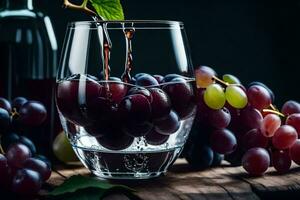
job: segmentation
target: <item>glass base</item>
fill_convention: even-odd
[[[161,176],[162,175],[166,174],[166,171],[160,172],[142,173],[118,173],[110,172],[108,173],[106,172],[92,171],[93,174],[100,178],[105,179],[128,180],[133,179],[131,180],[140,179],[149,179]]]
[[[165,174],[168,168],[178,156],[182,148],[180,147],[175,148],[162,151],[148,151],[132,152],[128,151],[124,152],[120,151],[103,151],[87,149],[77,148],[73,146],[74,150],[81,161],[93,174],[100,178],[109,179],[148,179],[160,176],[160,175]]]

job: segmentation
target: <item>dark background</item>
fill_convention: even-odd
[[[261,81],[268,85],[275,92],[277,105],[281,106],[283,102],[289,99],[294,99],[300,101],[299,77],[300,57],[300,0],[273,1],[261,0],[199,0],[195,1],[187,0],[183,1],[161,0],[121,0],[123,6],[126,19],[163,19],[184,21],[191,48],[193,62],[195,66],[200,65],[207,65],[212,67],[221,75],[224,73],[230,73],[237,76],[246,84],[252,81]],[[61,47],[67,22],[81,20],[90,20],[90,18],[79,12],[71,10],[66,10],[62,8],[63,0],[36,0],[35,5],[51,17],[58,40],[59,47]]]

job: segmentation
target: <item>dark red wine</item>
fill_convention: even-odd
[[[126,59],[124,72],[121,77],[123,82],[128,83],[131,81],[131,75],[130,73],[133,67],[133,63],[132,48],[132,42],[131,42],[135,32],[135,29],[133,28],[129,29],[123,28],[124,36],[125,34],[126,44],[126,51],[127,55]]]
[[[105,42],[104,45],[104,70],[105,80],[109,80],[110,74],[110,70],[109,61],[110,57],[111,47],[108,42]]]

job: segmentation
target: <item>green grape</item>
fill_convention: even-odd
[[[241,84],[240,80],[236,77],[234,75],[228,74],[224,74],[222,78],[224,81],[230,84]]]
[[[74,151],[73,150],[71,145],[65,133],[64,132],[60,132],[56,137],[53,143],[53,152],[57,159],[66,164],[70,164],[74,163],[78,161],[78,159]]]
[[[248,99],[246,93],[245,94],[244,90],[237,86],[228,86],[226,89],[225,94],[227,102],[232,106],[239,109],[244,108],[247,104],[248,103]]]
[[[213,109],[220,109],[224,107],[226,100],[224,92],[222,87],[218,84],[210,84],[206,89],[204,93],[204,101],[208,107],[212,108]]]

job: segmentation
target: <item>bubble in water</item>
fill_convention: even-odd
[[[143,170],[147,167],[148,161],[148,157],[146,155],[140,154],[126,154],[124,157],[124,164],[127,169],[134,172],[139,172]]]

